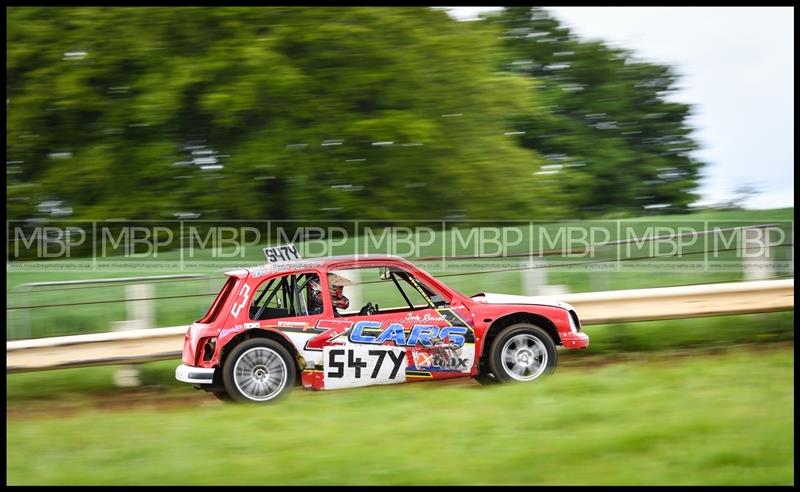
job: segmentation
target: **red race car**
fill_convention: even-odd
[[[295,386],[320,390],[473,376],[480,382],[532,381],[555,369],[558,344],[567,349],[585,349],[589,343],[574,309],[568,304],[543,298],[482,293],[469,297],[455,291],[406,260],[393,256],[347,256],[302,260],[293,245],[264,249],[270,262],[262,267],[225,272],[228,278],[204,317],[191,325],[185,337],[181,365],[176,368],[176,378],[210,392],[224,400],[267,402],[283,397]]]

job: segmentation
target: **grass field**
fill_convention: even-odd
[[[185,270],[153,270],[146,268],[147,260],[136,260],[143,267],[138,270],[122,270],[70,272],[58,270],[59,261],[38,263],[53,267],[41,272],[15,271],[13,262],[7,271],[7,299],[9,307],[80,303],[90,301],[103,303],[86,305],[7,310],[7,339],[13,339],[109,331],[113,322],[127,319],[126,304],[122,302],[104,302],[125,299],[126,295],[124,286],[115,285],[95,286],[58,291],[32,291],[25,293],[14,289],[27,282],[184,273],[214,273],[217,277],[209,280],[154,283],[154,296],[168,298],[154,301],[156,326],[168,326],[186,324],[200,317],[205,311],[224,279],[218,267],[203,266],[214,259],[208,249],[197,253],[197,263]],[[576,266],[548,268],[546,282],[550,285],[564,285],[571,292],[580,292],[653,287],[742,280],[742,273],[738,268],[717,271],[703,268],[683,268],[644,272],[636,270],[638,261],[605,264],[620,268],[600,271]],[[629,219],[624,223],[641,232],[654,225],[665,226],[690,225],[700,229],[718,227],[722,228],[793,220],[793,208],[772,210],[715,212],[708,211],[678,216],[664,216]],[[439,276],[450,286],[468,295],[483,291],[516,294],[523,294],[523,273],[516,271],[486,273],[491,267],[468,261],[459,263],[482,273],[478,275],[444,276],[464,270],[454,270],[454,265],[421,262],[420,266]],[[587,228],[610,224],[614,221],[584,221],[546,225],[552,238],[557,226],[569,225]],[[260,247],[248,248],[245,258],[237,260],[246,265],[262,264],[264,260]],[[422,255],[442,254],[442,234],[438,234],[432,244],[421,251]],[[512,252],[535,250],[539,247],[534,234],[533,242],[526,241],[512,248]],[[177,263],[181,251],[169,251],[159,256],[158,262]],[[790,247],[777,247],[773,250],[777,259],[792,259]],[[598,250],[598,258],[616,258],[615,246]],[[357,238],[335,250],[336,254],[353,253]],[[680,258],[659,258],[660,263],[688,260],[703,260],[703,255]],[[524,265],[522,259],[504,259],[505,268]],[[783,222],[787,237],[784,243],[791,243],[793,235],[790,223]],[[735,260],[735,252],[720,253],[720,260]],[[701,241],[687,251],[703,251],[706,245]],[[465,254],[474,252],[460,247],[446,253]],[[632,256],[648,253],[643,246],[641,251],[631,251]],[[566,258],[546,258],[546,262],[564,261]],[[613,240],[617,238],[615,227],[610,227]],[[793,276],[793,265],[790,272],[782,272],[781,276]],[[586,259],[573,259],[578,263]]]
[[[473,384],[424,383],[318,393],[298,391],[276,406],[231,406],[216,402],[165,409],[155,405],[110,411],[90,410],[73,415],[41,415],[35,418],[7,417],[7,484],[671,484],[794,484],[794,439],[794,352],[792,346],[729,347],[717,355],[686,357],[666,353],[615,364],[567,366],[549,378],[530,384],[484,387]]]
[[[559,369],[554,376],[528,385],[481,387],[470,381],[414,384],[317,393],[297,391],[279,405],[255,408],[226,405],[174,379],[175,360],[140,364],[142,387],[132,390],[115,387],[112,366],[7,375],[7,475],[9,484],[544,484],[793,484],[794,315],[787,312],[584,327],[592,341],[588,351],[560,351]]]

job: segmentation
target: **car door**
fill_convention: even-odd
[[[426,283],[424,279],[401,267],[395,267],[390,270],[415,307],[406,316],[411,328],[411,335],[407,341],[408,358],[410,366],[407,372],[419,379],[439,379],[469,376],[475,358],[474,333],[465,309],[461,306],[452,306],[445,295]],[[430,338],[425,337],[425,333],[431,333]]]
[[[410,272],[395,266],[371,267],[330,272],[344,279],[355,276],[360,279],[348,287],[359,287],[360,292],[350,289],[351,294],[361,296],[366,303],[362,306],[360,302],[339,313],[334,321],[339,327],[338,335],[329,337],[323,344],[323,376],[325,389],[469,376],[469,371],[474,361],[474,339],[471,328],[452,310],[443,297],[420,281]],[[378,308],[374,310],[365,309],[371,305]]]

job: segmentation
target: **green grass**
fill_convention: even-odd
[[[32,372],[6,375],[7,404],[10,406],[22,402],[36,401],[41,402],[72,402],[79,403],[89,396],[110,397],[128,391],[116,386],[114,382],[114,373],[120,366],[99,366],[91,367]],[[184,392],[191,387],[175,380],[175,367],[181,363],[179,359],[138,364],[134,367],[139,369],[140,388],[144,390],[170,391],[175,390]]]
[[[786,346],[771,350],[732,348],[722,355],[699,357],[654,357],[650,360],[592,367],[568,367],[537,383],[494,387],[424,383],[328,392],[297,392],[275,406],[196,405],[179,408],[81,412],[76,415],[7,419],[7,480],[9,484],[667,484],[794,484],[794,445],[793,434],[794,352]]]
[[[590,337],[590,350],[577,352],[582,355],[590,355],[602,354],[612,356],[619,353],[636,352],[648,352],[664,350],[723,347],[728,345],[737,344],[790,341],[794,339],[794,312],[778,312],[772,313],[724,316],[603,325],[586,326],[584,330]]]

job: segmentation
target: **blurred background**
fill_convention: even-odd
[[[468,263],[460,272],[425,260],[426,255],[440,254],[448,229],[433,231],[433,241],[415,256],[423,267],[466,295],[486,290],[511,294],[558,294],[793,278],[793,9],[459,7],[437,8],[99,8],[7,7],[7,221],[29,228],[44,225],[81,227],[82,221],[150,225],[182,220],[261,227],[254,222],[283,220],[299,228],[340,224],[353,234],[335,254],[358,252],[359,230],[348,222],[415,227],[430,221],[451,221],[467,232],[490,226],[506,231],[522,221],[614,230],[622,218],[640,233],[654,224],[695,229],[773,227],[783,234],[764,257],[787,266],[754,272],[738,240],[726,251],[700,242],[685,254],[702,254],[700,267],[619,266],[619,249],[601,250],[591,259],[612,264],[605,271],[554,265],[565,257],[507,259],[500,269]],[[480,387],[470,381],[294,394],[284,403],[266,407],[230,407],[173,380],[177,359],[118,367],[90,367],[7,374],[7,481],[11,484],[479,484],[793,484],[793,311],[587,326],[591,349],[581,353],[561,352],[557,376],[528,385]],[[137,259],[105,270],[92,267],[91,249],[79,250],[71,263],[7,255],[7,342],[119,330],[126,321],[145,328],[184,325],[201,316],[224,280],[208,249],[187,267],[182,237],[154,262]],[[520,254],[543,247],[531,237],[506,252]],[[246,264],[264,263],[258,244],[239,259]],[[709,252],[726,266],[708,269]]]
[[[14,220],[45,216],[97,219],[245,218],[440,219],[448,217],[545,219],[683,211],[698,200],[697,188],[703,163],[692,152],[699,147],[690,125],[691,106],[669,98],[679,85],[674,68],[641,59],[631,51],[579,38],[545,9],[515,8],[492,13],[482,22],[457,22],[446,11],[422,8],[253,8],[12,8],[8,10],[7,67],[7,139],[9,219]]]

